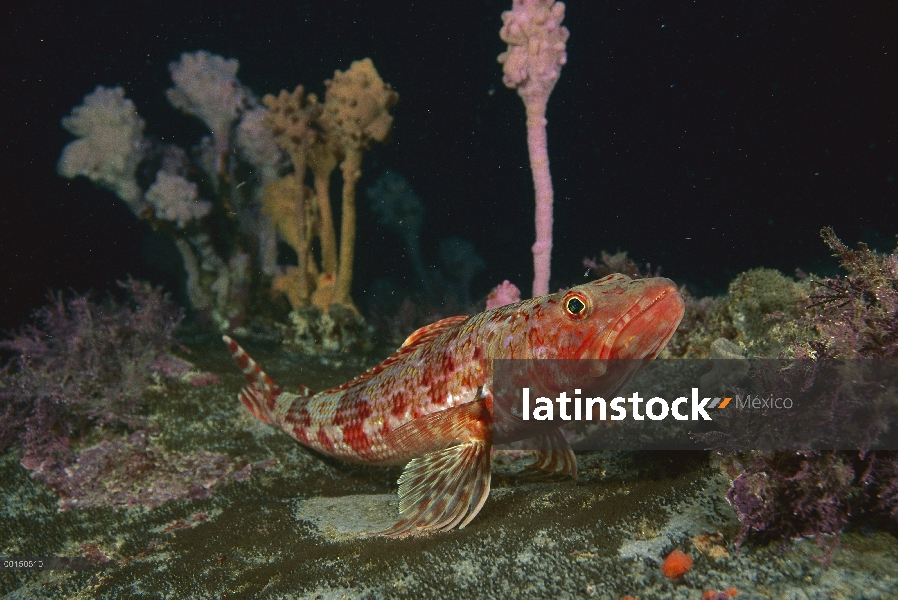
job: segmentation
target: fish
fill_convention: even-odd
[[[291,393],[278,386],[231,337],[222,338],[247,381],[238,398],[250,413],[263,422],[276,426],[305,446],[323,454],[354,463],[385,466],[405,465],[398,482],[400,521],[379,534],[394,537],[464,528],[480,511],[489,496],[491,448],[496,444],[535,437],[540,449],[530,471],[550,476],[576,477],[576,456],[555,422],[525,425],[513,408],[496,403],[493,392],[493,361],[501,359],[590,359],[608,362],[614,359],[652,360],[664,347],[682,320],[685,304],[674,283],[666,278],[632,279],[619,273],[565,290],[495,308],[479,314],[448,317],[413,332],[395,353],[354,379],[318,394],[305,387]],[[628,370],[614,385],[619,388],[634,373]]]

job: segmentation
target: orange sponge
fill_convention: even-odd
[[[666,557],[661,566],[661,570],[665,577],[672,579],[680,577],[689,571],[693,563],[693,559],[679,549],[675,549]]]

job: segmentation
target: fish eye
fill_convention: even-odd
[[[588,301],[586,297],[579,293],[574,292],[568,295],[563,301],[565,310],[570,317],[577,319],[581,319],[585,317],[589,311],[588,310]]]

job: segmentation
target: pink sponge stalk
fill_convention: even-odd
[[[498,57],[504,72],[503,82],[509,89],[515,89],[524,101],[527,118],[528,147],[536,197],[536,241],[532,248],[534,259],[533,297],[548,294],[552,240],[552,216],[553,194],[547,149],[546,120],[545,116],[548,99],[566,61],[566,42],[570,32],[560,24],[564,17],[565,4],[548,0],[514,0],[512,10],[502,13],[503,24],[499,35],[509,48]]]

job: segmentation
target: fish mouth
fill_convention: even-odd
[[[662,279],[657,283],[650,285],[632,309],[620,317],[611,328],[607,342],[602,352],[602,358],[635,359],[653,359],[665,346],[676,330],[684,314],[685,304],[675,285],[670,280]]]

